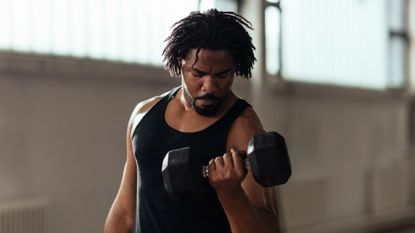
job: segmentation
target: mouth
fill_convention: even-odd
[[[212,105],[216,105],[218,101],[213,99],[199,99],[195,100],[198,102],[198,105],[203,107],[208,108],[212,106]]]
[[[215,106],[219,103],[220,99],[217,97],[213,95],[207,95],[203,96],[195,98],[195,102],[197,102],[197,106],[198,105],[204,108],[209,108]]]

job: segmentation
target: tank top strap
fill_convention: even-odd
[[[171,100],[177,93],[182,86],[178,86],[176,87],[171,90],[170,91],[167,95],[166,98],[167,102]]]
[[[161,106],[163,107],[161,108],[165,108],[171,99],[174,98],[177,93],[181,87],[182,86],[177,86],[172,89],[159,101]]]
[[[158,110],[155,111],[159,111],[164,112],[164,111],[168,104],[171,100],[173,98],[174,98],[178,91],[181,87],[182,86],[179,86],[175,87],[169,91],[168,92],[153,108]]]

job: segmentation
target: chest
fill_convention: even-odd
[[[193,121],[186,123],[187,118],[182,118],[177,121],[178,125],[171,125],[166,121],[162,111],[156,108],[145,116],[138,125],[132,137],[132,143],[139,173],[145,172],[148,174],[161,171],[162,162],[164,157],[168,151],[184,147],[191,147],[193,152],[192,156],[202,163],[207,164],[211,158],[223,155],[226,150],[226,142],[227,132],[222,124],[215,124],[215,122],[207,122],[200,127],[189,127],[181,128],[180,124],[192,126],[198,122]]]
[[[198,115],[195,111],[189,110],[183,110],[182,107],[177,107],[174,103],[167,105],[163,118],[164,116],[165,123],[170,127],[181,132],[185,132],[190,133],[198,132],[203,130],[214,124],[215,122],[219,120],[221,116],[209,117],[205,117]]]

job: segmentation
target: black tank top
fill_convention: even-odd
[[[179,131],[169,126],[166,122],[164,116],[167,105],[181,87],[177,87],[155,104],[137,125],[132,136],[133,147],[137,166],[137,188],[135,233],[231,233],[228,220],[214,190],[205,178],[204,183],[207,191],[203,198],[189,198],[185,200],[176,200],[171,198],[165,190],[162,179],[161,170],[163,158],[169,150],[190,146],[197,157],[200,162],[207,165],[210,159],[223,155],[226,151],[226,143],[228,132],[234,120],[250,105],[244,100],[240,99],[217,121],[203,130],[189,133]]]

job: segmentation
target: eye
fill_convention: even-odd
[[[219,73],[218,78],[223,79],[227,77],[228,76],[227,72],[226,74],[220,74]]]
[[[191,71],[191,72],[194,77],[198,77],[199,78],[205,75],[204,74],[204,73],[196,71]]]
[[[223,73],[217,74],[217,76],[219,79],[223,79],[228,77],[230,73],[228,72]]]

